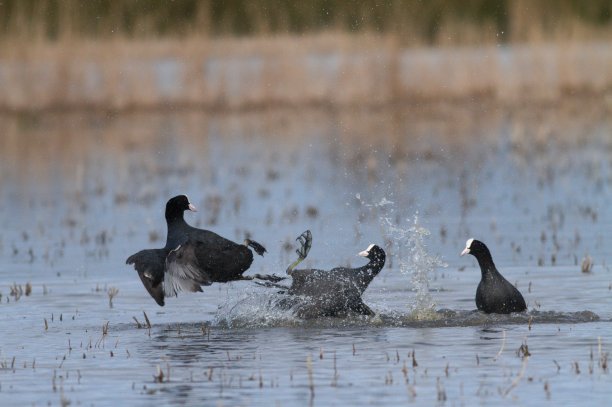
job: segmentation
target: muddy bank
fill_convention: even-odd
[[[352,106],[482,97],[501,102],[551,101],[577,94],[595,95],[608,102],[612,91],[612,51],[607,43],[548,44],[516,46],[489,46],[466,48],[402,48],[391,40],[371,36],[360,38],[336,36],[243,40],[234,40],[145,43],[130,42],[84,43],[4,51],[0,61],[0,110],[25,111],[68,108],[137,109],[192,107],[241,109],[284,105],[323,105]]]

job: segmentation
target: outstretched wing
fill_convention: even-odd
[[[180,291],[193,292],[202,292],[201,285],[209,285],[213,282],[210,275],[201,267],[195,252],[198,245],[192,241],[187,242],[170,251],[165,261],[165,265],[166,271],[163,282],[163,289],[166,296],[176,296]]]
[[[148,250],[143,250],[131,256],[126,260],[126,264],[133,264],[145,288],[158,305],[164,306],[164,292],[162,284],[164,279],[165,249],[150,249]]]

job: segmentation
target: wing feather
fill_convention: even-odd
[[[158,305],[164,306],[164,293],[162,285],[164,273],[164,267],[165,249],[149,249],[143,250],[131,256],[127,259],[126,264],[133,264],[145,288]]]
[[[165,295],[170,296],[176,296],[180,291],[189,292],[202,292],[201,286],[213,284],[211,278],[200,266],[195,253],[195,245],[190,240],[170,252],[166,258],[166,272],[164,276],[163,287]]]

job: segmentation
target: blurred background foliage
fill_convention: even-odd
[[[209,38],[247,36],[293,35],[314,34],[322,32],[374,33],[393,36],[405,44],[434,45],[467,45],[471,44],[606,39],[612,38],[612,0],[425,0],[319,0],[297,1],[273,0],[183,0],[179,1],[155,0],[1,0],[0,5],[0,40],[55,41],[82,39],[146,39],[198,37]]]

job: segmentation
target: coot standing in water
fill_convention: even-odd
[[[133,264],[143,284],[149,293],[160,306],[164,305],[165,296],[176,296],[179,291],[195,292],[202,291],[201,286],[219,282],[225,282],[239,280],[250,280],[254,278],[276,282],[282,279],[281,277],[256,275],[252,277],[242,275],[251,265],[253,257],[250,247],[262,256],[266,251],[262,245],[249,239],[242,245],[229,240],[213,232],[195,228],[186,223],[183,216],[185,210],[197,211],[184,194],[170,199],[166,205],[165,216],[168,230],[165,248],[143,250],[129,257],[125,264]]]
[[[294,269],[306,257],[312,244],[312,236],[310,231],[306,231],[297,239],[302,246],[297,251],[299,258],[286,271],[292,278],[292,285],[286,288],[289,296],[279,303],[284,308],[292,307],[298,317],[306,319],[328,316],[342,316],[350,312],[372,316],[376,314],[362,301],[362,295],[372,281],[382,269],[385,263],[386,255],[383,249],[373,243],[365,250],[358,254],[370,260],[366,265],[357,268],[337,267],[328,271],[316,269]]]
[[[525,301],[518,289],[504,278],[499,272],[494,264],[489,250],[485,244],[475,239],[470,239],[466,241],[466,246],[460,255],[471,254],[478,260],[481,271],[481,280],[477,288],[475,301],[478,309],[486,313],[508,314],[514,312],[522,312],[527,309]]]

